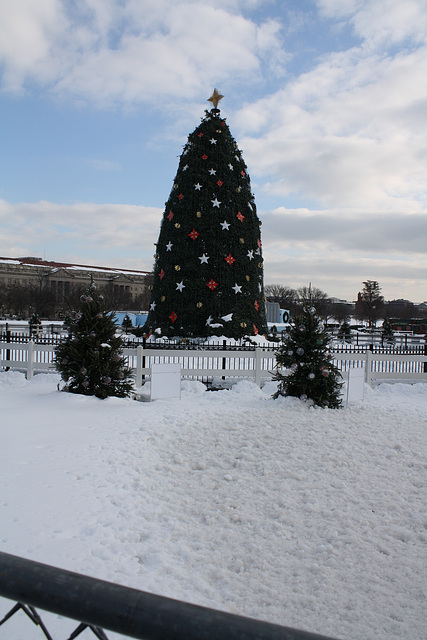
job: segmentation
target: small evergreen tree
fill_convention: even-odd
[[[389,319],[385,319],[383,322],[382,329],[382,341],[384,342],[393,343],[394,341],[394,334],[393,329],[391,323]]]
[[[337,337],[345,342],[351,342],[351,328],[349,323],[348,323],[346,319],[341,325],[339,328],[338,332]]]
[[[126,314],[122,322],[122,327],[127,335],[129,329],[133,328],[132,327],[132,321],[128,314]]]
[[[31,317],[29,321],[29,325],[30,337],[31,335],[36,334],[41,330],[42,324],[37,313],[38,312],[34,312]]]
[[[279,382],[276,393],[272,396],[276,398],[281,395],[298,397],[303,400],[308,400],[321,407],[337,408],[341,407],[340,391],[342,384],[339,380],[341,374],[327,353],[330,336],[324,328],[319,317],[310,302],[306,301],[299,316],[291,320],[291,326],[276,354],[276,373],[273,379]]]
[[[65,319],[64,325],[68,332],[68,336],[57,348],[55,352],[55,359],[56,367],[66,384],[64,390],[85,395],[93,395],[103,399],[109,396],[127,397],[133,387],[129,379],[131,374],[130,370],[126,367],[122,352],[123,343],[121,338],[116,336],[116,325],[113,318],[114,314],[106,311],[103,296],[97,292],[95,284],[92,283],[85,294],[81,296],[79,311],[73,313]]]

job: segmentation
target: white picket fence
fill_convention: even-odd
[[[272,378],[275,365],[275,355],[273,351],[258,346],[252,351],[241,350],[178,349],[152,349],[139,346],[135,348],[124,348],[123,353],[135,377],[135,387],[142,387],[143,380],[151,375],[151,364],[177,363],[181,365],[182,378],[199,379],[205,381],[228,378],[250,378],[260,387],[264,381]],[[427,356],[416,354],[376,354],[369,351],[361,353],[349,352],[345,353],[331,352],[334,362],[342,372],[344,378],[351,367],[365,367],[365,382],[371,385],[374,381],[383,380],[427,382],[426,366]],[[55,371],[54,356],[55,345],[39,344],[31,341],[27,343],[16,343],[0,342],[0,368],[18,369],[25,372],[27,379],[31,379],[35,372]]]

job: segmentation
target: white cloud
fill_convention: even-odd
[[[353,210],[349,211],[335,210],[316,211],[305,209],[290,209],[281,208],[261,216],[263,221],[262,230],[263,249],[265,260],[265,283],[279,283],[294,287],[306,285],[311,282],[331,295],[351,299],[355,298],[364,280],[371,279],[379,281],[387,299],[404,297],[419,302],[424,300],[427,289],[427,257],[425,249],[425,235],[427,211],[406,217],[398,213],[381,213],[372,211],[362,216]]]
[[[85,0],[72,4],[59,0],[41,0],[35,4],[28,0],[17,0],[13,3],[2,0],[0,18],[5,34],[14,34],[4,40],[0,55],[4,65],[3,86],[8,91],[22,91],[27,82],[36,82],[62,97],[69,96],[100,105],[133,103],[143,101],[158,104],[164,96],[192,99],[203,89],[237,76],[242,80],[261,79],[262,63],[277,72],[283,62],[278,21],[269,19],[259,25],[235,11],[239,3],[213,3],[206,0],[125,0],[122,4],[115,1]]]
[[[263,249],[266,283],[276,282],[295,287],[306,285],[311,282],[331,295],[353,299],[365,279],[379,280],[387,299],[403,297],[418,301],[423,301],[427,287],[427,266],[423,241],[425,214],[415,215],[403,221],[398,214],[389,217],[372,214],[370,218],[360,220],[353,211],[349,217],[338,211],[289,210],[281,208],[273,212],[261,214]],[[59,261],[115,267],[151,270],[162,216],[162,209],[125,205],[102,205],[90,203],[79,203],[68,205],[46,202],[10,204],[0,199],[0,255],[6,257],[33,255]]]
[[[423,48],[394,56],[366,55],[361,49],[330,54],[313,70],[288,83],[284,89],[253,104],[245,106],[237,117],[240,130],[247,133],[238,139],[252,174],[270,179],[265,188],[267,192],[288,197],[293,194],[302,194],[324,206],[362,207],[414,211],[419,209],[419,200],[425,197],[425,156],[427,149],[424,123],[427,98],[424,79],[427,75],[427,55]]]
[[[375,48],[383,44],[389,44],[400,43],[409,38],[419,42],[424,41],[427,31],[427,13],[425,0],[317,0],[317,4],[321,12],[327,17],[337,19],[348,19],[352,23],[355,33],[362,38],[367,46]]]
[[[15,0],[11,2],[7,0],[0,0],[0,61],[4,63],[3,84],[7,91],[18,92],[22,90],[24,82],[29,72],[34,77],[45,82],[52,79],[55,74],[55,64],[46,64],[53,54],[56,43],[57,35],[66,29],[67,23],[59,0]]]
[[[154,244],[157,240],[162,210],[152,207],[125,205],[78,203],[69,205],[47,202],[11,204],[0,199],[0,255],[8,257],[17,257],[27,255],[46,256],[51,260],[73,261],[93,264],[151,270],[153,264]]]

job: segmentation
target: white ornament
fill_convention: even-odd
[[[228,165],[230,169],[230,170],[234,170],[234,168],[232,164],[230,162],[229,165]]]
[[[167,251],[171,251],[171,250],[173,246],[173,245],[169,240],[169,242],[166,246]]]
[[[224,220],[221,224],[220,222],[222,229],[223,230],[229,230],[230,225],[231,224],[225,221]]]
[[[150,310],[154,310],[156,306],[156,303],[154,302],[152,302],[150,306]]]
[[[188,169],[189,165],[185,165],[183,168],[183,171],[186,171]]]
[[[206,321],[206,325],[210,326],[211,324],[213,319],[212,316],[209,316],[207,320]]]
[[[212,199],[211,201],[213,205],[213,207],[215,207],[219,208],[219,207],[221,203],[216,197],[213,201]]]
[[[202,185],[198,183],[195,186],[194,184],[195,190],[196,190],[200,191],[202,187]]]
[[[254,254],[253,250],[249,250],[247,255],[250,260],[254,259]]]
[[[242,291],[242,286],[241,286],[236,283],[235,283],[234,287],[231,288],[235,291],[235,294],[243,292]]]
[[[231,313],[225,316],[221,317],[222,320],[224,320],[224,322],[228,322],[232,321],[233,313]]]
[[[216,170],[212,168],[209,170],[210,175],[214,175],[216,174]]]
[[[185,289],[185,284],[184,286],[183,281],[179,282],[181,283],[177,283],[176,288],[177,291],[178,289],[181,293],[184,287]]]
[[[203,256],[199,256],[199,260],[201,261],[201,264],[206,263],[207,265],[209,258],[209,256],[206,256],[206,254],[201,255]]]
[[[210,138],[210,143],[212,144],[216,144],[217,142],[217,140],[213,138],[211,140]]]

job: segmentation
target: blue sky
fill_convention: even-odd
[[[266,284],[275,283],[296,287],[311,283],[333,296],[354,300],[365,279],[378,280],[387,299],[402,297],[419,302],[427,299],[426,136],[427,90],[427,5],[424,0],[75,0],[0,0],[0,255],[10,257],[35,256],[58,261],[150,270],[164,204],[168,197],[187,135],[199,124],[214,86],[225,96],[219,105],[247,163],[262,225]]]

